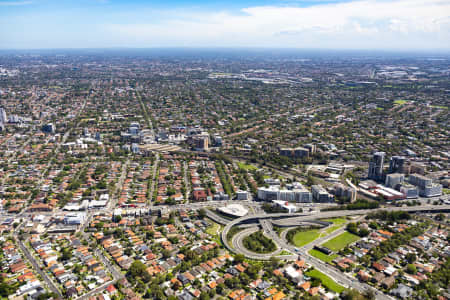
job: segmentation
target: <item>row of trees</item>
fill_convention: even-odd
[[[325,211],[346,210],[353,210],[368,209],[372,209],[379,208],[379,203],[374,201],[370,201],[362,199],[359,199],[352,203],[343,206],[339,206],[329,207],[322,210]]]
[[[367,219],[376,219],[386,221],[390,221],[394,222],[402,220],[407,220],[411,219],[411,215],[407,212],[403,211],[391,211],[381,210],[383,211],[373,212],[368,214],[366,218]]]

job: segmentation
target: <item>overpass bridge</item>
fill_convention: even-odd
[[[237,252],[230,244],[227,239],[227,234],[232,227],[240,224],[257,223],[261,220],[270,219],[274,220],[281,219],[287,219],[285,223],[287,227],[290,222],[294,226],[300,222],[311,221],[328,218],[357,215],[364,215],[373,212],[386,210],[397,211],[404,211],[414,213],[420,212],[425,213],[429,213],[450,212],[450,205],[426,205],[422,206],[396,207],[372,209],[352,210],[346,210],[328,211],[311,214],[301,213],[296,213],[288,214],[284,213],[266,214],[259,214],[249,215],[232,220],[228,220],[228,222],[225,226],[221,234],[221,238],[224,245],[227,249],[233,252]]]
[[[302,222],[310,222],[318,219],[357,215],[364,215],[373,212],[386,210],[386,208],[362,210],[346,210],[322,212],[309,215],[303,213],[287,214],[258,214],[246,216],[230,221],[223,230],[221,236],[222,241],[225,247],[232,252],[242,254],[247,258],[259,260],[267,260],[274,255],[280,254],[285,249],[293,255],[277,255],[278,258],[286,260],[295,260],[300,254],[306,262],[331,278],[336,282],[348,288],[353,288],[361,291],[372,290],[375,294],[377,300],[393,300],[390,296],[380,292],[367,284],[354,280],[338,270],[334,267],[327,264],[310,255],[307,251],[307,247],[298,248],[291,245],[282,237],[280,238],[273,228],[274,219],[284,221],[286,225],[296,225]],[[251,252],[243,247],[242,241],[245,236],[260,229],[259,228],[263,229],[265,235],[271,238],[277,246],[277,251],[267,254],[260,254]],[[427,213],[450,212],[450,205],[444,205],[434,206],[428,205],[426,206],[402,207],[393,207],[388,209],[394,211],[420,212]],[[227,235],[230,229],[234,226],[254,222],[256,219],[259,224],[242,231],[233,236],[231,243],[235,248],[232,247],[227,239]],[[334,235],[341,234],[342,228],[334,232]]]

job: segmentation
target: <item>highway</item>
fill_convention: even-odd
[[[209,209],[206,208],[205,210],[207,217],[214,221],[215,222],[222,225],[226,225],[231,221],[228,219],[224,218],[213,212]]]
[[[345,230],[344,226],[325,237],[320,238],[308,246],[297,248],[287,242],[284,234],[281,239],[273,229],[271,222],[273,218],[288,218],[285,220],[291,220],[297,225],[301,220],[306,221],[328,218],[356,215],[364,215],[368,213],[383,209],[371,210],[349,210],[321,212],[308,215],[303,213],[285,214],[264,214],[248,215],[234,220],[228,223],[223,230],[221,235],[222,241],[226,248],[233,252],[242,254],[248,258],[259,260],[268,260],[271,256],[275,256],[283,250],[297,254],[289,255],[277,256],[278,258],[288,260],[296,260],[299,254],[306,262],[331,278],[338,283],[348,288],[353,288],[362,292],[368,290],[372,290],[375,294],[377,300],[388,300],[393,298],[380,292],[367,284],[363,283],[316,258],[308,254],[309,249],[318,243],[322,243],[340,234]],[[278,250],[269,254],[260,254],[251,252],[243,246],[242,241],[244,237],[258,230],[257,226],[251,227],[238,233],[232,237],[231,246],[227,239],[227,235],[230,229],[234,226],[244,223],[248,224],[253,222],[258,222],[265,234],[273,240],[278,247]],[[390,208],[391,210],[400,211],[418,212],[423,211],[435,211],[450,210],[450,205],[442,205],[438,206],[397,207]]]
[[[226,237],[230,229],[234,226],[244,223],[254,223],[259,222],[260,219],[272,219],[291,218],[295,217],[295,222],[304,221],[308,221],[320,219],[357,215],[364,215],[372,212],[386,210],[384,207],[379,209],[350,210],[344,210],[320,212],[311,214],[299,213],[285,214],[287,213],[264,214],[246,215],[248,216],[241,217],[228,222],[225,226],[221,234],[222,241],[227,249],[232,249],[231,245],[228,242]],[[389,210],[394,211],[421,212],[446,211],[450,211],[450,205],[429,205],[427,206],[394,207],[389,208]]]

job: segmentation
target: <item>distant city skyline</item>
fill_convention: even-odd
[[[96,48],[110,48],[114,47],[135,48],[176,47],[245,47],[290,48],[403,50],[450,50],[450,0],[358,0],[352,1],[330,0],[280,0],[211,1],[201,0],[152,1],[134,0],[82,0],[78,1],[30,0],[0,0],[0,49]]]

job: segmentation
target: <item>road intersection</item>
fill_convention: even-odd
[[[305,262],[314,267],[331,278],[336,282],[348,288],[352,288],[362,292],[370,290],[376,295],[376,299],[383,300],[393,299],[391,297],[380,292],[367,284],[363,283],[310,255],[308,252],[313,246],[335,237],[344,232],[344,228],[337,229],[325,237],[319,239],[307,246],[298,248],[290,244],[285,238],[285,234],[280,237],[273,229],[272,222],[275,219],[284,219],[288,224],[291,219],[293,226],[298,226],[299,222],[338,217],[359,215],[360,217],[372,212],[383,209],[375,210],[354,210],[332,211],[321,212],[312,214],[308,213],[280,214],[261,214],[249,215],[229,221],[225,226],[221,235],[222,242],[227,249],[235,253],[242,254],[248,258],[258,260],[268,260],[273,256],[286,260],[295,260],[300,256]],[[276,251],[268,254],[264,254],[254,253],[245,248],[242,243],[243,238],[254,232],[259,231],[261,227],[265,235],[272,239],[278,247]],[[450,205],[441,205],[437,206],[396,207],[390,209],[397,211],[420,212],[429,212],[450,211]],[[237,226],[241,224],[252,224],[255,223],[255,225],[237,233],[229,242],[227,236],[229,231],[233,226]],[[283,250],[292,253],[292,255],[279,255]]]

